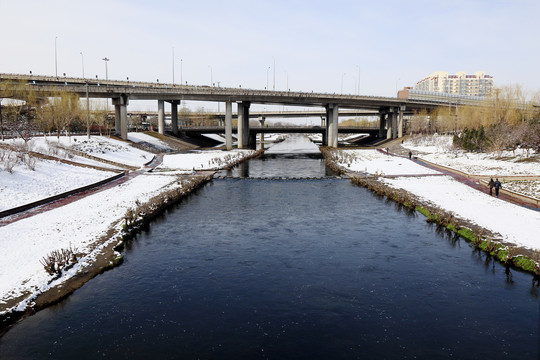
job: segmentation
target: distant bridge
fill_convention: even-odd
[[[415,100],[383,97],[320,93],[260,90],[207,86],[166,84],[126,81],[40,76],[28,75],[0,74],[0,82],[12,81],[14,85],[25,90],[32,91],[43,97],[53,96],[63,91],[77,94],[81,97],[98,98],[111,98],[115,109],[115,128],[122,138],[127,138],[127,106],[130,100],[158,100],[158,132],[163,133],[165,128],[164,101],[171,102],[171,120],[173,133],[178,134],[178,105],[181,100],[213,101],[225,102],[225,113],[224,118],[227,150],[232,148],[232,103],[236,101],[238,108],[238,148],[245,148],[253,145],[250,141],[249,121],[250,115],[249,109],[251,104],[265,104],[318,107],[324,108],[325,128],[325,142],[328,146],[337,147],[338,123],[339,109],[353,109],[369,112],[380,116],[378,137],[396,138],[402,136],[403,124],[403,116],[424,110],[431,110],[443,104],[435,101]]]

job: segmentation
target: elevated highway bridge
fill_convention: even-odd
[[[414,100],[384,97],[305,92],[261,90],[207,86],[169,84],[111,80],[8,74],[0,74],[0,82],[20,90],[32,92],[41,97],[51,97],[63,92],[75,93],[82,98],[110,98],[115,108],[115,129],[123,139],[127,138],[127,107],[130,101],[141,100],[157,100],[158,128],[160,133],[165,132],[165,121],[164,102],[171,103],[171,124],[173,133],[178,134],[178,104],[183,100],[225,102],[224,118],[227,150],[232,148],[232,102],[237,103],[238,133],[238,148],[244,148],[255,146],[251,142],[249,123],[251,104],[266,104],[323,108],[325,144],[332,147],[337,147],[338,131],[338,119],[341,109],[345,109],[376,114],[379,118],[378,137],[395,138],[402,136],[403,126],[403,117],[423,110],[428,111],[444,104],[434,101]]]

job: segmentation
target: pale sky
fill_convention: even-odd
[[[484,71],[493,76],[497,87],[519,84],[532,93],[540,90],[540,0],[459,0],[361,1],[229,0],[225,1],[119,0],[0,0],[0,72],[47,75],[55,75],[55,37],[59,75],[82,76],[83,62],[86,77],[105,77],[104,57],[108,57],[108,79],[173,82],[173,47],[175,83],[202,84],[219,83],[223,86],[261,89],[274,86],[274,62],[276,90],[290,89],[304,91],[356,93],[360,70],[360,91],[361,95],[396,96],[396,89],[409,86],[435,71],[466,72]]]

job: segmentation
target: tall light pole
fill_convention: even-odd
[[[174,47],[172,47],[172,74],[173,82],[172,80],[173,86],[175,81],[174,66]]]
[[[57,78],[58,76],[58,54],[56,50],[56,39],[58,39],[58,36],[55,36],[54,39],[54,74]]]
[[[102,60],[105,62],[106,76],[106,80],[108,80],[108,70],[107,63],[110,59],[106,57],[105,56]]]
[[[288,71],[284,71],[286,72],[286,91],[290,90],[289,89],[288,76]]]
[[[341,77],[341,90],[340,92],[342,95],[343,91],[343,79],[346,74],[347,73],[343,73]]]
[[[84,69],[84,56],[83,52],[80,52],[82,63],[82,75],[83,79],[85,78]]]
[[[267,80],[266,78],[267,81],[266,84],[266,90],[269,90],[268,85],[269,87],[268,76],[270,68],[270,65],[267,69],[266,76]]]
[[[210,77],[211,79],[210,86],[214,86],[212,85],[213,83],[213,77],[212,72],[212,68],[209,64],[210,72]]]
[[[182,69],[183,65],[182,67],[183,61],[183,59],[179,60],[181,61],[181,84],[183,84],[182,71],[183,73]]]

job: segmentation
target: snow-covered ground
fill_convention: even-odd
[[[233,162],[252,154],[251,150],[228,152],[224,151],[198,152],[176,155],[165,155],[165,161],[168,172],[141,173],[128,181],[111,189],[99,192],[64,206],[11,223],[0,227],[0,252],[2,256],[0,263],[0,314],[6,311],[7,301],[24,294],[24,299],[15,309],[22,310],[38,294],[71,277],[84,266],[92,261],[96,253],[96,242],[112,227],[119,231],[123,222],[123,218],[127,211],[135,206],[136,200],[142,203],[166,190],[181,187],[181,181],[177,174],[187,169],[209,169],[228,166]],[[35,200],[47,189],[58,191],[66,191],[94,181],[98,181],[114,174],[64,164],[53,161],[39,161],[36,165],[36,171],[15,168],[13,174],[0,170],[1,191],[0,200],[3,207],[9,208],[19,205],[9,201],[10,196],[18,197],[20,193],[27,192],[26,197]],[[103,137],[94,136],[90,141],[85,137],[76,140],[72,138],[71,145],[75,145],[78,149],[106,159],[125,164],[141,166],[141,156],[146,156],[144,162],[150,160],[154,155],[134,148],[125,142]],[[49,283],[52,278],[39,261],[54,250],[66,249],[70,247],[86,256],[59,279]],[[48,151],[45,140],[35,139],[34,150],[43,145],[42,151]],[[68,147],[71,142],[66,137],[59,140]],[[2,193],[7,194],[6,199],[2,200]],[[160,140],[146,139],[147,142]]]
[[[473,175],[486,175],[501,178],[505,176],[516,175],[540,175],[540,164],[537,162],[527,162],[522,160],[527,159],[527,153],[521,149],[514,152],[506,151],[502,153],[502,160],[498,160],[496,154],[492,153],[476,153],[466,152],[462,150],[453,149],[452,144],[452,136],[435,136],[414,139],[416,138],[409,139],[404,142],[403,147],[410,149],[416,155],[430,162],[449,167]]]
[[[237,150],[227,151],[214,150],[210,151],[194,151],[190,153],[182,154],[178,154],[164,155],[162,164],[157,167],[156,171],[170,171],[174,170],[186,173],[190,173],[194,170],[213,170],[220,169],[231,163],[250,155],[255,151],[251,150]]]
[[[69,165],[60,162],[49,160],[35,159],[35,170],[31,170],[25,164],[19,164],[13,168],[13,172],[0,171],[0,211],[23,205],[65,192],[106,179],[115,175],[117,173],[96,170],[94,169]]]
[[[342,152],[345,156],[340,159],[341,165],[347,167],[348,170],[359,172],[364,172],[369,174],[388,175],[409,175],[436,174],[438,172],[420,165],[407,159],[393,156],[383,153],[377,150],[343,150]]]
[[[136,143],[146,143],[150,144],[157,149],[161,151],[168,151],[172,150],[166,143],[158,139],[153,136],[143,133],[137,132],[132,132],[128,133],[128,140],[133,142]]]

